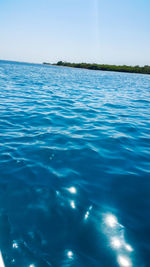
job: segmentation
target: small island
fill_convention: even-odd
[[[120,72],[135,73],[146,74],[150,74],[150,67],[149,65],[141,66],[135,66],[119,65],[115,65],[99,64],[93,63],[95,64],[85,63],[72,63],[60,61],[59,60],[56,64],[52,64],[44,62],[43,64],[48,65],[63,66],[67,67],[80,68],[92,70],[110,71]]]

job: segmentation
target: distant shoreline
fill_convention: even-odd
[[[128,73],[145,74],[149,74],[150,76],[150,67],[149,65],[141,66],[136,66],[118,65],[99,64],[83,63],[72,63],[60,61],[54,64],[45,62],[41,63],[27,62],[20,61],[8,60],[0,59],[0,62],[7,63],[11,62],[12,63],[26,64],[43,65],[52,66],[67,67],[78,68],[82,69],[95,70],[107,71],[118,72]]]
[[[109,71],[122,72],[129,73],[146,74],[150,74],[150,66],[146,65],[142,67],[140,66],[136,66],[118,65],[119,66],[115,65],[99,64],[81,63],[72,63],[60,61],[55,64],[53,64],[45,62],[42,64],[46,65],[50,65],[61,66],[68,67],[79,68],[93,70]]]

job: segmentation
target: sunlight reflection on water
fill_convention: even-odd
[[[1,252],[0,250],[0,267],[5,267],[3,259]]]
[[[76,188],[75,187],[72,187],[68,188],[68,191],[73,194],[76,194],[77,192]]]
[[[125,230],[123,226],[124,225],[119,224],[118,220],[116,216],[112,214],[105,214],[104,217],[104,222],[106,226],[104,230],[104,231],[106,234],[111,247],[116,251],[117,260],[119,265],[123,267],[128,267],[132,266],[132,263],[130,258],[130,254],[133,250],[134,249],[130,246],[132,245],[127,244],[124,236],[125,234]]]
[[[132,266],[132,264],[130,260],[130,259],[125,256],[119,255],[118,258],[118,262],[120,265],[120,266],[124,267],[128,267]]]
[[[150,137],[149,133],[150,81],[150,76],[133,74],[96,71],[30,64],[26,64],[0,61],[0,194],[0,234],[1,262],[4,261],[6,266],[24,267],[33,266],[83,266],[113,266],[145,266],[149,258],[149,218],[150,174],[149,159]]]
[[[70,200],[70,204],[73,210],[74,209],[76,208],[75,201],[73,199],[71,202]]]

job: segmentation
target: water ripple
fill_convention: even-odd
[[[69,266],[107,266],[148,266],[150,259],[149,253],[150,219],[149,213],[150,205],[149,197],[150,193],[150,136],[149,132],[150,126],[150,76],[133,74],[94,71],[41,65],[16,63],[0,61],[0,194],[0,264],[6,266],[27,267],[60,266],[64,267]]]

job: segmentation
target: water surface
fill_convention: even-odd
[[[0,249],[6,267],[12,266],[19,267],[42,267],[46,266],[63,267],[113,267],[126,266],[145,267],[150,266],[150,143],[150,76],[146,75],[93,71],[60,67],[5,62],[1,61],[0,66]]]

